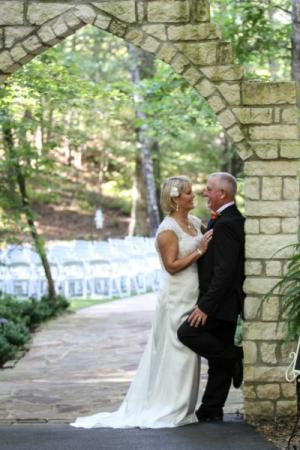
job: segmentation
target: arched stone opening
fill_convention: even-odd
[[[231,44],[222,40],[221,32],[216,25],[210,22],[209,5],[206,0],[111,0],[66,2],[3,1],[1,7],[0,32],[0,81],[4,82],[7,77],[40,53],[51,47],[87,24],[91,24],[115,35],[149,52],[170,65],[204,97],[216,114],[228,137],[245,163],[246,225],[246,320],[244,338],[245,360],[245,379],[244,390],[246,415],[250,418],[254,416],[281,416],[291,414],[295,407],[295,386],[286,384],[284,374],[288,361],[288,353],[283,341],[285,332],[284,314],[278,296],[260,308],[262,296],[282,274],[290,250],[276,251],[282,247],[297,241],[299,206],[298,162],[300,155],[300,144],[296,102],[297,91],[295,82],[266,82],[245,80],[242,66],[234,64]]]

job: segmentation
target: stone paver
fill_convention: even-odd
[[[124,396],[132,379],[147,340],[155,307],[156,294],[147,294],[84,309],[78,312],[61,317],[46,324],[34,335],[30,351],[11,369],[0,370],[0,422],[29,421],[48,421],[69,422],[79,415],[91,414],[100,411],[110,411],[116,409]],[[224,412],[232,414],[243,409],[243,402],[241,390],[232,389]],[[206,377],[206,364],[203,360],[201,390]]]

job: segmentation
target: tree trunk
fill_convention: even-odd
[[[49,296],[52,302],[56,302],[56,296],[55,287],[52,276],[43,241],[38,234],[33,217],[33,213],[27,193],[26,184],[26,180],[23,174],[21,165],[20,165],[18,157],[15,150],[12,129],[8,116],[2,125],[3,133],[3,140],[15,177],[21,198],[22,209],[25,215],[36,250],[40,257],[47,281]]]
[[[148,127],[146,114],[143,110],[143,105],[145,101],[143,97],[139,92],[139,87],[141,79],[141,67],[143,67],[144,73],[148,77],[151,71],[150,65],[145,64],[141,66],[137,49],[131,45],[128,46],[130,58],[130,68],[133,84],[137,87],[134,95],[135,111],[136,116],[143,124],[137,130],[137,139],[142,161],[143,170],[147,196],[147,208],[150,226],[150,235],[154,236],[159,225],[160,220],[157,200],[152,157],[151,152],[151,145],[147,136]],[[145,57],[143,54],[143,58],[145,62]]]
[[[291,70],[292,74],[292,79],[296,81],[300,88],[300,0],[292,0],[292,40],[291,38],[292,44],[292,66]],[[300,99],[298,99],[298,107],[300,107]]]

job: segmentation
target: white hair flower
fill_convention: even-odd
[[[170,197],[178,197],[180,195],[177,186],[172,186],[171,190],[170,191]]]

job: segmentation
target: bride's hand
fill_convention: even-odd
[[[209,243],[212,238],[213,232],[213,230],[208,230],[203,236],[200,242],[199,249],[202,253],[203,255],[206,251]]]

